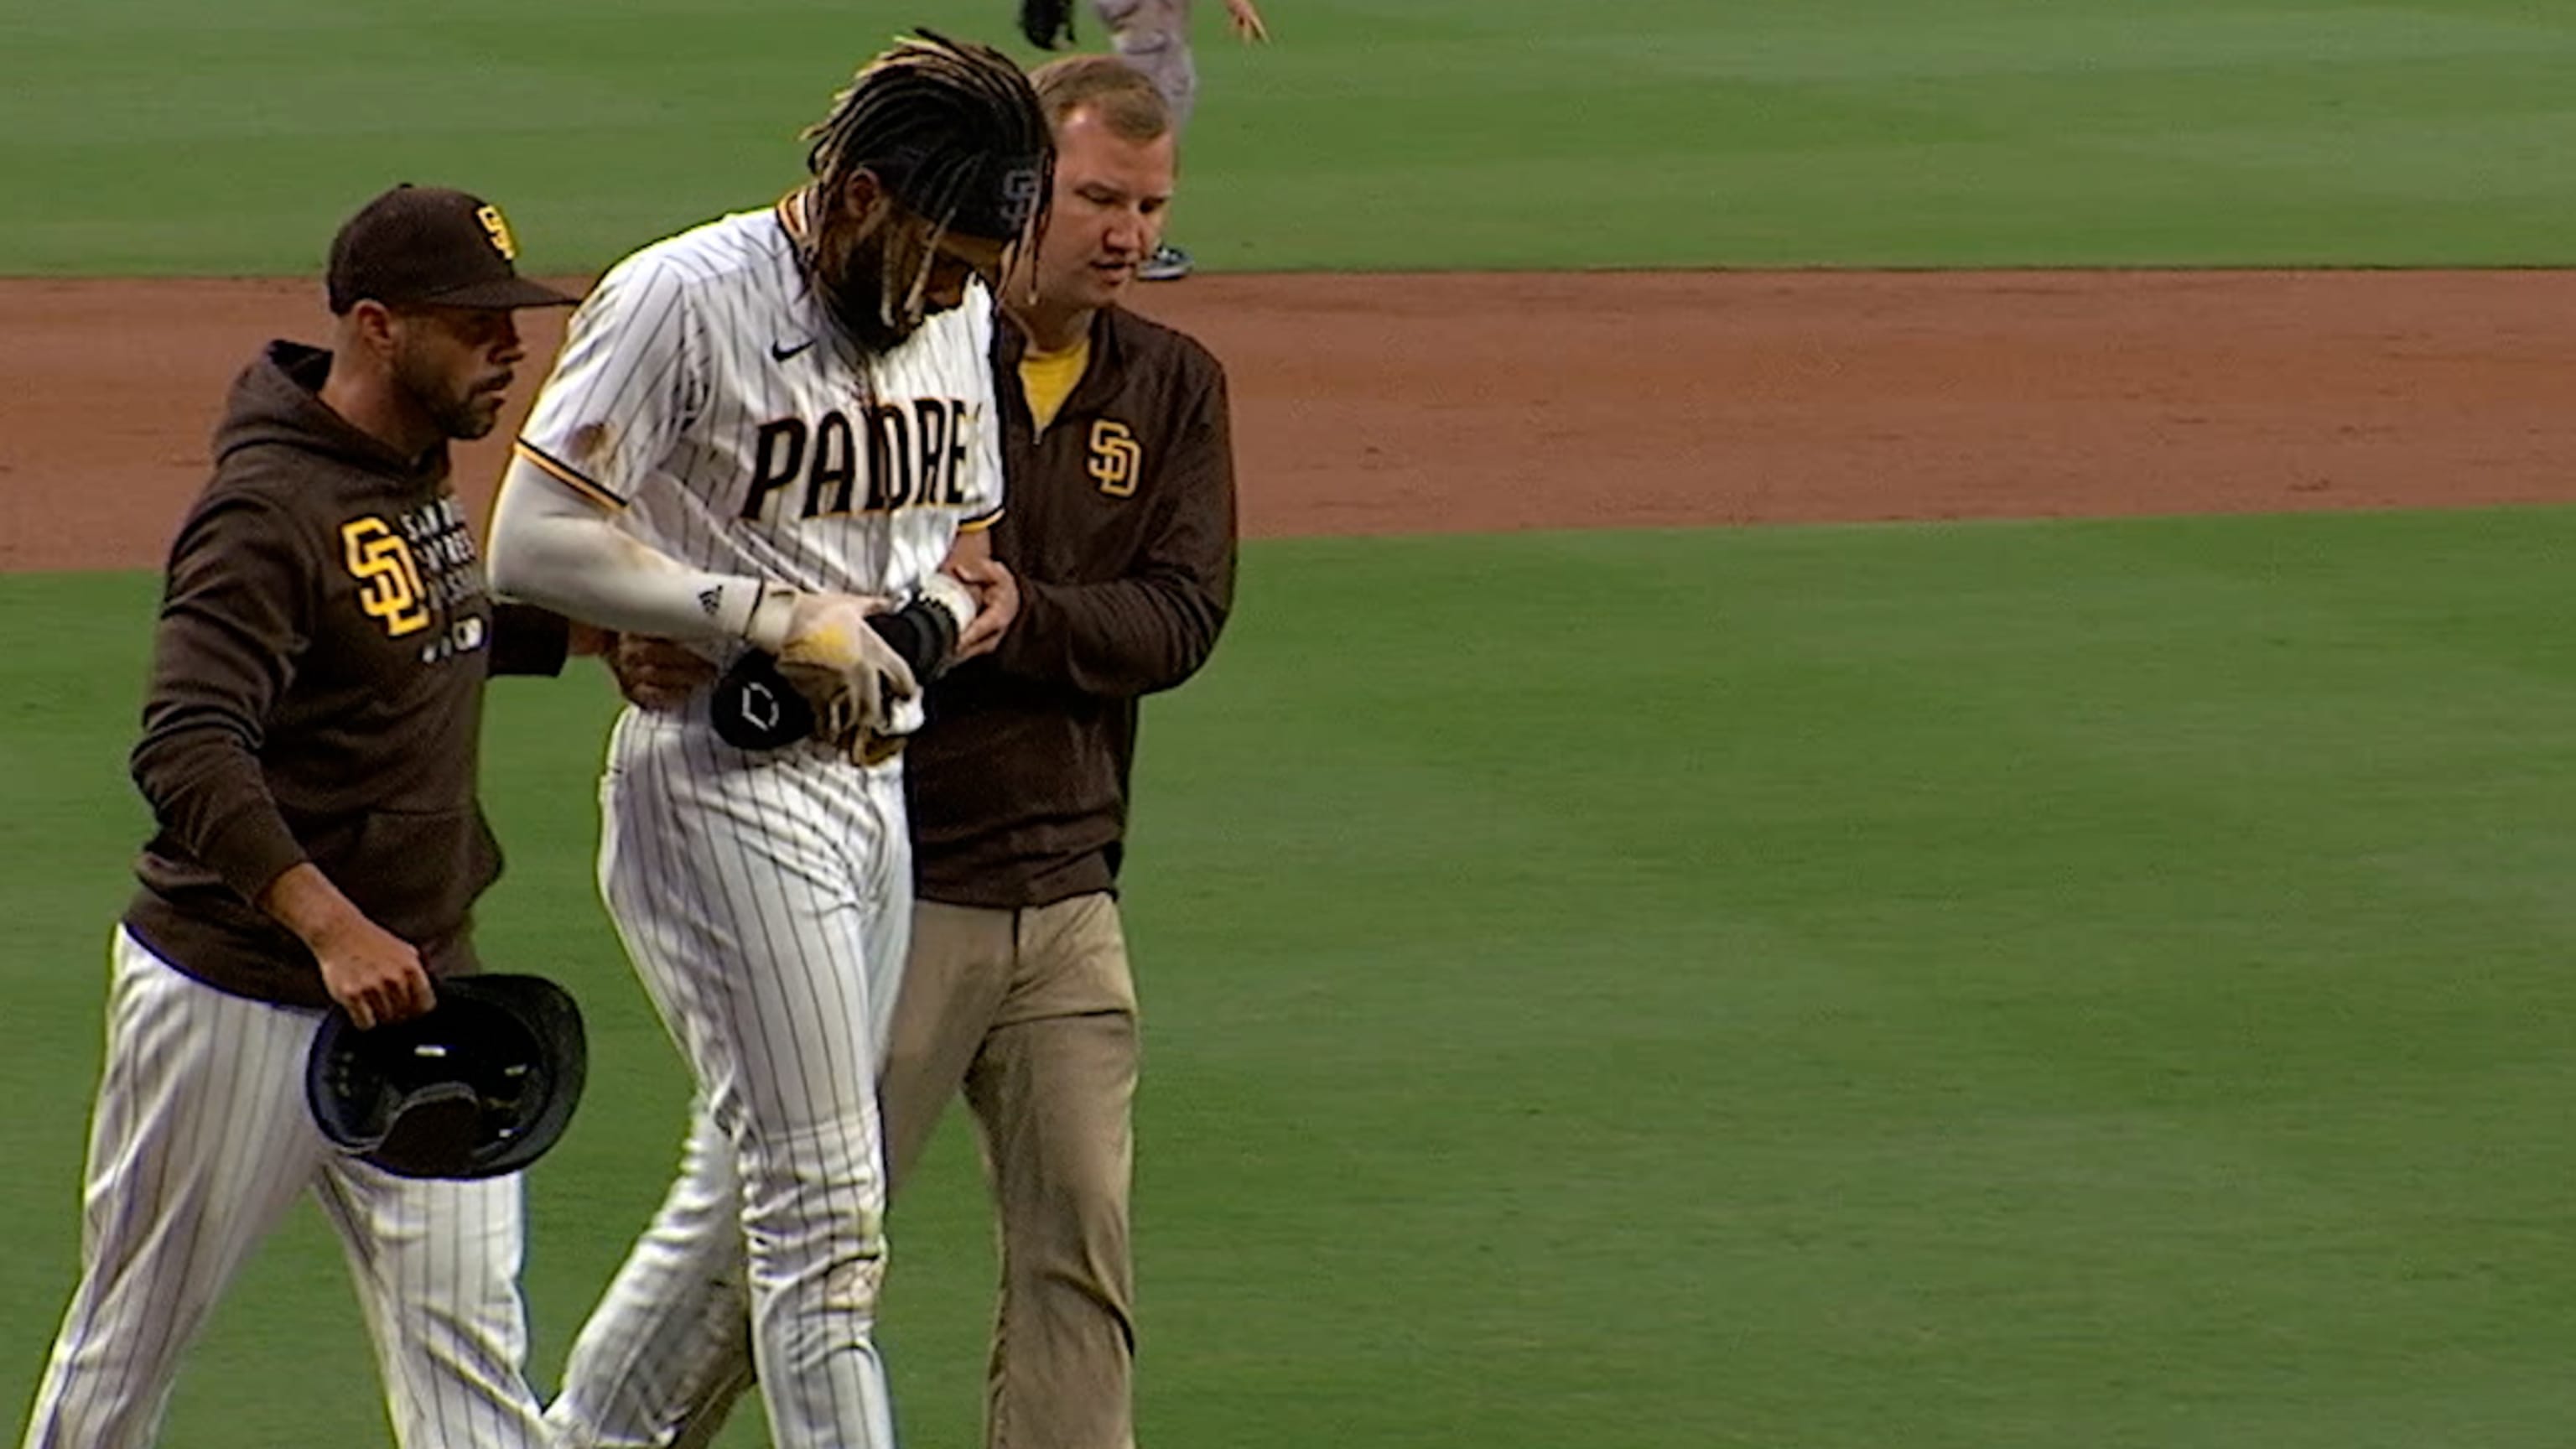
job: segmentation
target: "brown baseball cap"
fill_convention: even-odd
[[[339,316],[364,299],[389,305],[428,304],[463,307],[514,308],[574,305],[578,299],[519,276],[515,268],[516,242],[499,208],[463,191],[403,183],[376,197],[349,219],[333,239],[325,284],[331,313]]]

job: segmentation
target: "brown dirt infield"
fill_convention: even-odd
[[[2576,416],[2563,387],[2576,272],[2031,272],[1207,277],[1137,291],[1138,308],[1198,334],[1229,365],[1246,529],[1250,535],[2237,511],[2576,501]],[[230,374],[270,335],[321,336],[318,287],[309,281],[19,281],[0,293],[0,569],[151,567],[204,472],[206,435]],[[461,452],[458,487],[482,509],[515,413],[497,436]],[[561,318],[541,313],[531,355],[550,356]]]

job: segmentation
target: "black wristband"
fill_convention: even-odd
[[[774,655],[750,649],[716,683],[710,698],[711,720],[719,737],[737,748],[758,752],[778,748],[808,738],[816,728],[817,718],[808,699],[780,674]],[[869,616],[867,621],[912,670],[916,680],[925,681],[936,675],[954,650],[958,632],[954,617],[945,609],[927,600],[915,600],[898,610]]]
[[[959,633],[953,616],[945,609],[926,599],[917,599],[894,611],[869,616],[868,621],[912,670],[916,680],[925,682],[939,674],[954,650]]]

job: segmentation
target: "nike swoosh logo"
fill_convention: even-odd
[[[783,363],[809,349],[814,345],[814,340],[810,337],[793,346],[786,346],[774,341],[770,349],[774,361]]]

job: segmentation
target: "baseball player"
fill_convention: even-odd
[[[1119,56],[1151,79],[1167,101],[1176,138],[1185,128],[1196,104],[1197,76],[1189,40],[1190,0],[1092,0]],[[1035,45],[1049,49],[1071,34],[1069,0],[1022,0],[1022,30]],[[1195,264],[1188,253],[1166,241],[1158,241],[1152,254],[1136,269],[1137,279],[1151,281],[1175,280],[1189,276]],[[1245,43],[1267,43],[1270,34],[1254,0],[1225,0],[1230,30]]]
[[[582,308],[522,434],[494,513],[491,563],[498,589],[614,630],[678,638],[725,665],[770,660],[823,724],[816,736],[765,749],[729,742],[737,723],[781,701],[713,688],[675,714],[629,710],[615,725],[603,788],[602,892],[641,979],[695,1074],[697,1089],[682,1175],[577,1339],[552,1417],[563,1444],[596,1443],[596,1423],[686,1377],[686,1359],[739,1338],[738,1312],[697,1343],[652,1333],[661,1303],[711,1271],[744,1277],[771,1431],[787,1449],[891,1444],[891,1409],[872,1326],[884,1257],[884,1175],[874,1079],[908,938],[911,870],[898,749],[921,715],[915,675],[866,620],[926,592],[958,613],[957,658],[983,653],[1010,619],[1016,596],[981,534],[1003,505],[990,373],[991,279],[1041,212],[1052,154],[1044,119],[1021,71],[997,51],[925,33],[869,61],[808,136],[810,181],[772,207],[730,216],[646,247],[614,266]]]
[[[447,441],[489,432],[523,356],[512,310],[573,300],[516,276],[512,235],[498,209],[461,191],[401,186],[369,202],[335,237],[327,277],[333,349],[275,341],[239,375],[214,440],[214,476],[185,519],[170,553],[134,775],[159,824],[137,863],[141,884],[113,940],[107,1042],[84,1189],[83,1271],[35,1400],[25,1449],[127,1449],[155,1442],[182,1355],[240,1265],[299,1195],[314,1195],[347,1249],[404,1449],[534,1449],[546,1441],[538,1404],[525,1379],[520,1180],[411,1180],[331,1149],[305,1105],[306,1058],[332,1002],[363,1029],[428,1010],[436,977],[475,969],[468,910],[501,867],[474,793],[479,712],[487,672],[554,672],[575,640],[562,619],[492,605],[467,521],[449,489]]]
[[[1229,412],[1222,368],[1195,342],[1118,306],[1156,238],[1176,180],[1170,112],[1150,81],[1112,56],[1075,56],[1047,64],[1031,76],[1058,140],[1054,209],[1024,272],[1006,285],[996,360],[1011,511],[991,532],[995,555],[1019,580],[1020,612],[994,652],[930,686],[927,721],[905,756],[921,900],[881,1080],[890,1183],[899,1188],[951,1098],[965,1096],[983,1147],[1001,1227],[1002,1285],[989,1363],[986,1438],[992,1449],[1132,1449],[1135,1319],[1129,1228],[1131,1105],[1138,1073],[1137,1001],[1116,897],[1140,696],[1181,684],[1208,659],[1232,605],[1236,536]],[[596,1442],[629,1445],[705,1444],[752,1378],[739,1280],[719,1265],[663,1285],[660,1335],[700,1346],[707,1322],[734,1321],[733,1353],[645,1353],[680,1370],[615,1406]],[[614,655],[622,686],[640,703],[667,705],[705,680],[702,660],[629,638]]]

